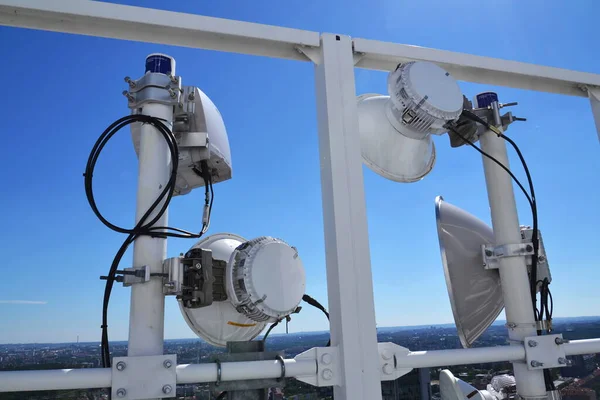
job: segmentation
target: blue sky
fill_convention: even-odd
[[[219,107],[228,129],[234,164],[234,179],[215,186],[215,203],[210,233],[231,232],[250,238],[265,235],[280,237],[298,248],[307,270],[307,293],[327,304],[313,73],[313,66],[307,63],[28,30],[0,27],[0,47],[5,67],[0,107],[3,117],[0,176],[4,188],[0,203],[5,230],[2,241],[3,278],[0,282],[0,343],[74,341],[78,334],[82,340],[99,341],[103,282],[97,278],[105,272],[124,237],[105,228],[93,215],[85,198],[82,173],[90,150],[98,135],[114,120],[127,114],[123,76],[141,76],[146,54],[163,51],[175,57],[185,84],[199,85]],[[167,2],[152,0],[125,3],[227,18],[424,46],[599,73],[597,25],[600,2],[579,0],[575,6],[556,1],[403,1],[395,0],[252,2],[242,1]],[[529,119],[508,131],[524,152],[533,175],[539,206],[539,216],[552,273],[556,316],[598,315],[600,266],[592,249],[597,246],[600,149],[587,99],[469,84],[461,85],[467,97],[484,90],[498,90],[502,101],[519,101],[515,114]],[[377,319],[379,326],[445,323],[453,321],[438,251],[433,202],[436,194],[489,222],[489,214],[480,156],[469,148],[450,149],[447,137],[435,138],[439,158],[433,172],[419,183],[400,185],[364,170]],[[113,221],[130,226],[134,217],[137,162],[127,131],[109,144],[96,169],[96,192],[101,209]],[[196,230],[201,224],[201,190],[172,201],[169,225]],[[127,339],[129,290],[118,286],[113,292],[109,319],[111,339]],[[165,334],[167,338],[193,337],[171,297],[167,299]],[[306,307],[291,323],[290,331],[324,330],[328,325],[319,312]],[[385,92],[385,73],[356,70],[357,93]],[[192,241],[169,240],[168,255],[173,256],[191,247]],[[522,197],[518,197],[521,223],[531,223],[531,216]],[[523,176],[514,156],[511,161],[517,176]],[[124,257],[122,268],[131,263],[131,251]]]

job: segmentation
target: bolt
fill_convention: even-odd
[[[126,367],[126,363],[122,361],[119,361],[116,365],[116,369],[119,371],[123,371]]]
[[[168,282],[164,284],[164,287],[168,289],[174,289],[175,287],[175,283],[173,282]]]
[[[127,75],[124,79],[126,83],[128,83],[130,88],[134,88],[136,87],[136,83],[128,76]]]
[[[193,91],[189,93],[188,98],[191,101],[195,100],[195,95],[194,91]]]
[[[126,97],[127,97],[127,98],[129,102],[133,102],[135,99],[135,97],[129,93],[129,92],[125,90],[121,93]]]
[[[324,369],[322,372],[322,376],[324,380],[331,380],[333,376],[333,373],[331,369]]]
[[[534,340],[529,340],[528,342],[528,346],[531,347],[535,347],[539,344]]]
[[[560,337],[556,337],[555,339],[555,343],[558,345],[560,345],[564,344],[569,343],[569,340]]]
[[[525,245],[527,246],[525,248],[527,252],[529,252],[533,251],[533,247],[530,245]]]
[[[383,370],[384,374],[389,375],[391,375],[392,374],[394,369],[392,365],[387,363],[385,365],[384,363]]]
[[[168,360],[168,359],[163,362],[163,366],[167,369],[171,368],[172,364],[171,360]]]
[[[512,323],[507,323],[506,326],[511,329],[513,329],[517,327],[517,324],[515,323],[510,322]]]
[[[175,99],[177,97],[177,93],[172,89],[168,89],[168,91],[170,95],[171,98]]]
[[[543,256],[539,256],[538,261],[541,262],[545,262],[546,258]]]
[[[493,253],[491,250],[487,249],[485,251],[485,255],[489,257],[490,257],[494,254]]]
[[[383,351],[381,355],[384,360],[389,360],[393,358],[393,352],[388,349],[387,349]]]
[[[568,363],[566,358],[562,357],[558,358],[558,363],[561,364],[566,365]]]
[[[117,397],[125,397],[126,393],[126,390],[123,388],[119,388],[116,392]]]
[[[177,83],[178,81],[176,76],[170,75],[170,79],[172,83]]]
[[[542,367],[544,364],[536,360],[532,360],[530,364],[531,366],[535,368],[538,367]]]
[[[168,385],[164,385],[162,388],[162,392],[165,394],[170,394],[172,391],[172,386]]]
[[[321,357],[321,362],[325,365],[329,365],[332,361],[332,356],[328,353],[324,353]]]

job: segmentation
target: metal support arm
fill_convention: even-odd
[[[316,66],[315,75],[317,98],[317,113],[325,239],[328,295],[331,320],[331,343],[339,348],[340,366],[339,386],[335,386],[334,397],[341,399],[380,399],[381,395],[374,301],[360,145],[358,127],[353,55],[351,38],[345,36],[326,34],[322,36],[322,63]]]
[[[390,343],[379,343],[378,351],[379,355],[378,370],[380,380],[394,379],[407,373],[413,368],[419,368],[505,361],[526,361],[526,351],[524,345],[411,352],[400,346]],[[91,368],[87,369],[74,369],[30,371],[0,371],[0,392],[9,392],[98,388],[112,387],[112,373],[110,368]],[[334,372],[340,362],[336,357],[338,351],[330,347],[312,349],[291,359],[283,360],[287,379],[292,377],[305,382],[316,381],[318,374],[322,374],[326,368]],[[221,381],[277,378],[281,376],[282,369],[280,360],[236,362],[221,362]],[[202,364],[185,364],[176,366],[176,383],[183,384],[216,382],[217,378],[217,366],[214,362]],[[600,338],[583,340],[565,341],[562,345],[565,355],[574,355],[600,353]],[[331,386],[335,379],[331,379],[328,385],[323,380],[321,386]],[[392,371],[386,365],[396,365]]]

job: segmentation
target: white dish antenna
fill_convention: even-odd
[[[196,334],[212,345],[224,347],[228,341],[249,341],[258,336],[268,323],[278,321],[295,312],[305,292],[305,272],[297,250],[277,238],[263,237],[248,241],[238,235],[223,233],[209,236],[199,241],[191,249],[211,250],[214,262],[227,263],[222,273],[217,273],[218,268],[213,268],[214,276],[211,283],[225,288],[226,300],[214,300],[209,306],[191,307],[189,302],[179,300],[181,312],[189,326]]]
[[[370,94],[358,96],[358,116],[362,155],[364,163],[376,173],[388,179],[399,182],[414,182],[420,180],[431,171],[435,162],[435,148],[431,139],[431,134],[442,134],[447,131],[444,124],[459,118],[463,108],[463,96],[455,79],[446,71],[435,64],[427,62],[410,62],[401,65],[388,75],[388,88],[389,96]]]
[[[486,261],[483,257],[484,251],[494,253],[495,238],[492,228],[473,215],[443,200],[442,196],[437,196],[435,205],[438,235],[443,267],[449,296],[459,337],[463,347],[470,347],[477,338],[493,323],[504,308],[504,301],[498,265],[492,266],[498,260],[492,256]],[[551,277],[542,239],[540,234],[540,256],[537,266],[537,275],[539,280],[547,279],[551,283]],[[530,242],[532,230],[528,227],[521,227],[521,237],[524,245]],[[531,257],[527,257],[527,268],[531,272]]]
[[[470,347],[475,340],[493,323],[504,308],[500,277],[497,269],[484,269],[482,255],[482,244],[494,244],[494,235],[492,229],[481,220],[461,209],[444,201],[442,197],[438,196],[435,204],[438,235],[446,283],[459,338],[463,347]]]

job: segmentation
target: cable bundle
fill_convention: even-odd
[[[86,197],[94,213],[105,226],[114,231],[128,235],[114,257],[108,274],[103,298],[101,351],[103,367],[110,367],[110,358],[107,316],[110,297],[119,264],[128,247],[139,237],[143,235],[158,237],[199,238],[208,230],[214,195],[211,176],[206,163],[202,163],[202,170],[197,171],[205,180],[205,208],[207,217],[203,219],[203,226],[199,234],[176,228],[157,226],[153,226],[167,210],[174,193],[179,160],[179,150],[174,135],[161,119],[146,115],[137,114],[124,117],[111,124],[100,136],[93,147],[87,163],[84,175],[84,182]],[[107,143],[120,129],[133,123],[149,124],[157,129],[168,145],[171,158],[171,173],[167,183],[157,198],[132,229],[124,228],[111,223],[102,215],[97,206],[94,196],[92,183],[94,170],[99,156]],[[148,219],[161,203],[162,204],[153,218]]]

